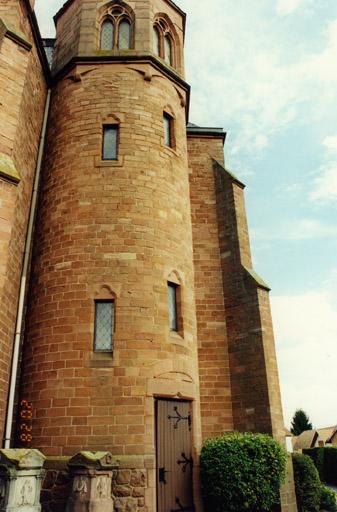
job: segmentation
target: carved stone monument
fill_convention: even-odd
[[[38,450],[28,449],[2,449],[0,452],[0,512],[41,512],[40,499],[41,485],[44,474],[43,467],[45,458]]]
[[[113,459],[111,454],[107,452],[95,452],[95,453],[83,451],[78,454],[71,459],[68,464],[70,472],[73,478],[73,485],[71,495],[67,504],[66,512],[113,512],[114,506],[112,498],[112,477],[113,471],[117,466]]]

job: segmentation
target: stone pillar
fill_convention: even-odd
[[[25,449],[2,449],[0,452],[0,512],[41,512],[40,498],[41,484],[44,473],[42,468],[46,458],[37,450]]]
[[[73,485],[71,494],[67,504],[66,512],[113,512],[114,505],[112,498],[112,478],[113,470],[116,466],[109,452],[89,452],[83,451],[71,458],[68,464],[73,480]]]

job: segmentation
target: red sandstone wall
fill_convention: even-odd
[[[222,167],[215,163],[214,169],[218,218],[221,259],[229,348],[233,409],[234,428],[241,431],[252,431],[269,433],[281,440],[284,436],[284,428],[271,316],[267,286],[252,271],[252,266],[243,191],[244,186]]]
[[[197,326],[202,425],[203,438],[220,435],[233,428],[227,331],[221,267],[221,257],[219,245],[219,238],[214,175],[212,157],[223,162],[223,138],[216,138],[188,136],[188,152],[190,172],[190,190],[192,214],[195,285],[197,316]]]
[[[25,397],[32,400],[35,412],[33,428],[34,445],[50,455],[72,454],[84,448],[95,450],[108,449],[114,454],[127,455],[154,454],[154,396],[178,396],[193,399],[195,412],[194,445],[198,446],[199,428],[198,370],[194,297],[192,241],[186,149],[185,112],[174,86],[167,78],[154,77],[151,82],[143,80],[145,65],[97,64],[93,66],[79,66],[57,84],[53,94],[46,162],[34,254],[32,284],[29,304],[23,382]],[[94,299],[112,292],[116,298],[116,321],[114,354],[93,354]],[[182,285],[183,334],[170,333],[168,328],[167,281],[172,271]],[[102,121],[120,119],[120,162],[114,166],[100,161]],[[176,150],[163,146],[163,109],[168,105],[175,117]],[[69,75],[83,73],[81,81],[74,82]]]
[[[20,276],[33,179],[34,175],[46,93],[46,86],[40,62],[35,48],[28,50],[5,36],[0,43],[0,163],[10,159],[22,180],[17,184],[0,175],[0,343],[0,436],[3,437],[3,429],[6,413],[6,403],[15,324]],[[20,2],[1,4],[0,15],[6,22],[9,18],[15,29],[23,31],[26,38],[33,43],[33,39],[26,15],[24,19],[20,19],[25,13]]]

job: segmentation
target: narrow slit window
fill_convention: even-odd
[[[175,283],[168,282],[168,303],[169,323],[169,327],[171,331],[178,331],[178,316],[177,299],[177,295],[178,285],[174,284]]]
[[[115,305],[114,301],[95,301],[95,321],[94,344],[94,351],[99,352],[112,352],[113,348],[114,319],[115,315]]]
[[[131,45],[131,26],[129,21],[127,20],[122,20],[119,25],[118,42],[118,48],[123,50],[124,49],[130,49]]]
[[[174,145],[173,123],[173,118],[168,114],[164,112],[163,118],[164,130],[164,144],[169,147],[173,147]]]
[[[164,41],[164,59],[167,64],[172,65],[173,61],[172,60],[172,44],[171,39],[169,36],[165,36]]]
[[[102,25],[101,30],[101,49],[104,50],[112,50],[113,48],[114,32],[114,26],[111,20],[105,20]]]
[[[118,160],[118,147],[119,129],[118,125],[104,125],[103,128],[103,136],[102,159],[104,160]]]

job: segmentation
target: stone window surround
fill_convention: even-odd
[[[171,150],[176,153],[176,142],[175,129],[176,131],[175,122],[175,116],[174,116],[171,108],[169,107],[165,107],[163,111],[163,125],[164,123],[163,130],[163,144],[164,148]],[[169,133],[170,143],[168,144],[166,143],[165,124],[165,120],[169,120]]]
[[[99,153],[94,159],[94,166],[102,168],[107,167],[122,167],[124,163],[124,159],[119,150],[121,135],[121,123],[124,117],[120,118],[113,114],[111,114],[103,118],[99,117],[98,120],[100,127],[100,148]],[[104,126],[118,126],[117,151],[117,160],[103,160],[103,138]]]
[[[166,286],[172,284],[176,286],[176,300],[177,322],[177,330],[171,330],[169,327],[169,321],[168,326],[169,337],[171,342],[179,345],[184,343],[184,330],[183,307],[183,281],[181,276],[176,270],[172,270],[166,277]],[[168,306],[167,311],[168,313]]]

